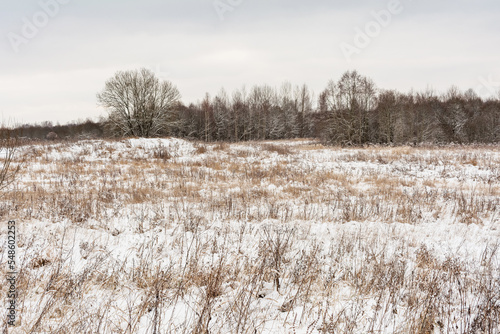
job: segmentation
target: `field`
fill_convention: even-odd
[[[6,306],[0,310],[0,325],[11,333],[441,333],[500,333],[500,146],[392,147],[343,148],[326,147],[313,140],[258,142],[240,144],[191,142],[170,138],[37,143],[21,147],[16,161],[24,164],[16,182],[1,195],[0,210],[2,221],[15,220],[17,231],[17,326],[6,328]],[[0,234],[0,265],[4,273],[7,260],[7,227],[3,222]],[[1,284],[0,300],[6,300],[7,284]]]

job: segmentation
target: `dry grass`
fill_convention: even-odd
[[[8,332],[97,333],[498,333],[500,329],[500,278],[498,231],[500,203],[500,153],[498,147],[418,147],[350,149],[328,148],[306,141],[277,142],[256,145],[228,144],[195,144],[192,153],[182,157],[169,147],[159,146],[151,150],[111,140],[79,143],[36,144],[25,148],[28,163],[0,203],[2,220],[15,218],[20,224],[19,292],[20,315],[17,327]],[[4,266],[5,248],[1,243],[0,257]],[[4,300],[6,291],[2,285],[0,299]]]
[[[262,150],[270,152],[274,152],[279,154],[280,155],[288,155],[292,153],[291,149],[287,146],[286,145],[266,144],[262,144],[261,146]]]

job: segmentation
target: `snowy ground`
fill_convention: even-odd
[[[351,149],[327,148],[316,142],[304,140],[237,144],[213,144],[193,143],[177,139],[132,139],[119,141],[87,141],[30,145],[22,148],[25,163],[17,183],[1,196],[0,209],[3,221],[15,219],[18,232],[18,323],[8,333],[429,333],[498,333],[500,329],[500,148],[496,146],[481,147],[411,148],[407,147]],[[7,265],[7,228],[0,230],[0,255],[2,271]],[[0,299],[6,300],[7,287],[2,285]],[[8,311],[0,309],[2,322]]]

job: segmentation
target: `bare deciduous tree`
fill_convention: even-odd
[[[234,135],[235,141],[243,140],[247,134],[247,122],[249,111],[248,113],[247,94],[244,86],[241,90],[237,90],[233,93],[232,98],[231,106],[234,117]]]
[[[327,89],[325,90],[327,106],[330,118],[330,128],[329,141],[349,145],[359,145],[368,141],[369,112],[373,110],[376,106],[376,90],[375,85],[372,80],[359,74],[355,71],[346,72],[336,84],[332,80],[328,85]]]
[[[128,136],[151,137],[160,135],[165,133],[168,128],[172,112],[179,102],[180,94],[178,90],[171,82],[158,80],[152,71],[143,68],[141,70],[117,72],[114,77],[106,82],[104,90],[97,95],[98,102],[109,111],[108,124],[114,135]]]
[[[313,102],[314,98],[307,85],[303,84],[302,86],[296,86],[294,93],[294,98],[297,112],[296,129],[294,134],[298,137],[302,138],[308,136],[310,132],[311,126],[311,122],[310,115],[313,109]]]
[[[397,92],[393,91],[384,91],[379,94],[378,100],[378,104],[376,116],[377,116],[378,134],[377,132],[378,141],[382,143],[394,143],[396,130],[396,121],[400,115],[401,103]]]
[[[228,140],[232,139],[233,135],[232,130],[234,127],[234,122],[233,115],[230,111],[229,102],[229,98],[225,90],[221,88],[221,90],[218,94],[214,99],[213,103],[214,119],[216,126],[216,136],[217,140]]]

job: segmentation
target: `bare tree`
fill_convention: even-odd
[[[468,116],[466,110],[466,98],[455,85],[448,90],[448,92],[441,97],[442,108],[440,108],[435,110],[435,115],[442,132],[445,137],[446,142],[457,142],[462,143],[467,141],[467,138],[465,128],[468,120]]]
[[[104,90],[97,95],[98,102],[109,111],[108,124],[113,135],[129,136],[150,137],[157,136],[164,133],[168,128],[174,108],[178,105],[180,97],[179,91],[171,82],[165,81],[161,82],[152,71],[143,68],[141,70],[117,72],[114,77],[106,82]]]
[[[314,98],[307,85],[303,84],[302,86],[296,86],[294,93],[294,97],[297,113],[296,127],[295,132],[295,136],[302,138],[309,135],[311,127],[310,118],[307,117],[313,110],[312,102]]]
[[[372,110],[375,106],[376,100],[376,91],[375,86],[372,80],[359,74],[355,70],[344,74],[337,84],[339,96],[340,105],[343,112],[343,122],[346,128],[347,134],[347,143],[359,145],[367,141],[368,127],[368,112]]]
[[[214,98],[213,105],[214,120],[216,128],[216,136],[217,140],[230,140],[233,136],[232,132],[234,120],[233,118],[234,114],[230,112],[229,102],[229,98],[225,90],[222,88],[218,95]]]
[[[400,114],[401,103],[397,92],[393,91],[384,91],[380,93],[378,98],[377,115],[377,121],[378,129],[377,138],[379,142],[386,143],[394,143],[395,138],[396,126],[396,121]]]
[[[410,142],[414,144],[423,143],[427,143],[446,142],[446,134],[443,133],[442,127],[440,127],[439,120],[437,115],[442,114],[442,110],[444,107],[442,103],[433,89],[429,88],[425,91],[420,93],[416,93],[414,97],[414,109],[412,114],[408,114],[407,119],[411,121],[411,131],[412,137]]]
[[[348,145],[359,145],[368,141],[369,114],[376,106],[376,90],[375,85],[372,80],[359,74],[355,71],[346,72],[336,84],[332,81],[330,81],[324,93],[330,120],[330,128],[327,136],[329,141]]]
[[[241,90],[237,90],[232,94],[232,98],[231,107],[234,117],[234,140],[237,141],[243,140],[247,137],[247,132],[249,112],[249,108],[247,102],[247,97],[246,88],[243,86]]]
[[[207,142],[212,140],[212,133],[214,126],[212,126],[212,120],[214,119],[213,114],[213,105],[210,96],[207,92],[204,99],[201,103],[201,110],[203,111],[204,115],[204,140]]]
[[[282,84],[276,100],[271,107],[272,112],[268,126],[270,139],[280,139],[293,137],[293,133],[296,122],[296,112],[292,94],[292,85],[288,81]]]

